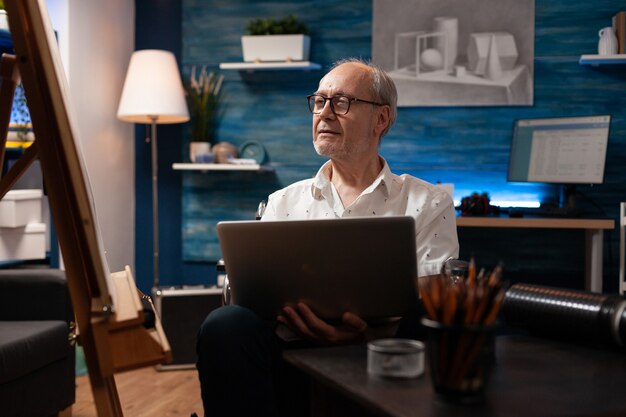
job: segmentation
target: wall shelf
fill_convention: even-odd
[[[308,61],[294,61],[292,62],[260,62],[262,63],[248,62],[220,63],[219,68],[225,70],[246,70],[250,71],[261,70],[317,70],[321,68],[320,64],[315,63]]]
[[[592,54],[588,55],[581,55],[579,62],[580,65],[589,65],[594,66],[607,65],[626,64],[626,54],[603,55]]]
[[[200,171],[273,171],[272,167],[268,165],[248,164],[244,165],[232,164],[204,163],[174,163],[171,167],[175,170]]]

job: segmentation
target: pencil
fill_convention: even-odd
[[[431,293],[427,289],[431,286],[428,284],[424,284],[424,288],[421,292],[422,303],[424,307],[429,318],[434,321],[438,321],[438,319],[435,308],[434,308],[432,299],[431,298]]]
[[[476,266],[474,257],[472,256],[470,259],[468,269],[468,281],[471,285],[475,280],[476,276]]]

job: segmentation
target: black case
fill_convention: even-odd
[[[161,319],[161,323],[171,348],[173,359],[171,363],[157,366],[158,369],[179,369],[194,368],[197,359],[196,350],[197,334],[201,324],[209,313],[222,305],[222,288],[214,287],[168,287],[166,288],[155,288],[151,291],[155,307]]]

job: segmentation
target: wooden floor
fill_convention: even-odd
[[[157,371],[153,366],[141,369],[117,374],[115,379],[120,400],[125,417],[151,417],[158,416],[162,417],[177,416],[189,417],[195,411],[199,417],[203,417],[203,412],[197,371],[193,370],[171,371]],[[76,402],[72,408],[72,417],[97,417],[88,375],[76,377]]]

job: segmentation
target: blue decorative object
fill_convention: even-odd
[[[265,148],[261,143],[254,141],[248,141],[241,145],[239,149],[239,157],[246,159],[252,159],[256,161],[260,165],[267,163],[268,159],[267,152]]]

